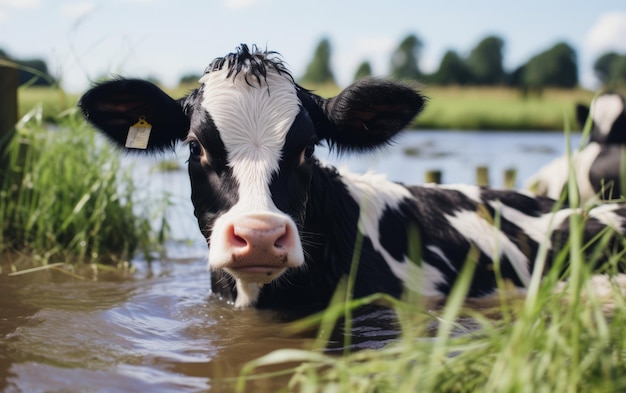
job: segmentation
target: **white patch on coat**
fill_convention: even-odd
[[[495,210],[499,211],[502,218],[512,223],[517,226],[536,243],[541,244],[549,240],[551,233],[563,223],[574,211],[570,209],[564,209],[542,215],[538,217],[529,216],[517,209],[513,208],[498,201],[489,201],[489,205]],[[551,242],[547,244],[551,249]]]
[[[557,158],[542,168],[535,174],[527,180],[524,187],[538,195],[542,195],[554,199],[559,199],[564,186],[567,183],[569,174],[569,164],[566,156],[562,156]],[[597,196],[590,181],[589,176],[590,169],[601,150],[601,145],[595,142],[591,142],[581,150],[573,153],[571,157],[581,201],[585,202],[594,200]]]
[[[442,261],[446,263],[447,267],[452,271],[458,271],[447,257],[441,248],[438,247],[434,245],[427,245],[426,248],[432,253],[438,256]]]
[[[460,211],[450,215],[445,215],[448,221],[456,231],[463,235],[466,239],[477,246],[480,251],[487,255],[493,260],[503,256],[509,260],[517,275],[525,287],[530,281],[529,262],[527,258],[521,251],[506,235],[480,215],[473,211]]]
[[[304,256],[296,225],[290,217],[279,210],[274,204],[269,187],[273,174],[278,171],[281,153],[288,132],[300,110],[300,104],[293,81],[269,69],[265,79],[261,78],[261,86],[258,86],[254,78],[248,78],[254,86],[250,86],[242,73],[234,78],[226,77],[227,69],[207,73],[199,81],[204,84],[202,105],[212,118],[219,132],[227,153],[227,164],[232,170],[238,185],[238,200],[235,205],[216,220],[212,229],[209,253],[209,267],[214,263],[219,265],[233,257],[226,246],[227,227],[239,217],[250,214],[276,214],[284,216],[296,238],[289,256],[300,264],[304,263]],[[235,306],[242,307],[256,303],[259,292],[257,283],[247,283],[237,278],[238,295]]]
[[[603,94],[592,101],[590,109],[590,114],[595,124],[602,135],[607,136],[610,132],[613,125],[617,119],[624,110],[624,105],[621,97],[616,94]]]
[[[256,304],[260,291],[260,287],[258,283],[244,283],[241,279],[236,279],[237,297],[234,304],[236,308],[245,308],[253,306]]]
[[[619,204],[614,204],[605,204],[599,205],[595,207],[589,211],[589,216],[595,218],[603,224],[608,226],[622,233],[624,229],[625,218],[618,214],[613,212],[619,208],[622,208],[623,206]]]
[[[407,288],[427,296],[437,296],[442,294],[436,288],[438,283],[445,283],[445,279],[439,270],[427,263],[421,261],[421,267],[407,257],[401,261],[394,258],[380,243],[379,223],[386,209],[393,209],[397,210],[402,202],[414,197],[404,186],[387,180],[385,175],[370,172],[363,174],[355,174],[341,168],[341,178],[351,196],[360,207],[360,218],[358,224],[359,231],[370,240],[374,249],[381,254],[395,276],[402,280]]]

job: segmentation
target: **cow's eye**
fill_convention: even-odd
[[[308,159],[312,157],[314,153],[315,147],[315,145],[311,144],[306,147],[304,151],[304,157]]]
[[[198,141],[193,140],[189,142],[189,147],[191,156],[200,156],[202,153],[202,149]]]

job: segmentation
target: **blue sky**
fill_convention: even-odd
[[[0,0],[0,47],[16,58],[44,58],[52,73],[61,77],[64,88],[77,93],[88,87],[91,80],[110,73],[136,77],[154,76],[168,85],[174,85],[185,73],[201,73],[211,60],[234,50],[239,43],[255,44],[280,52],[296,77],[301,76],[321,38],[328,37],[332,45],[332,67],[341,85],[349,84],[359,62],[369,59],[377,76],[387,75],[390,54],[403,38],[414,32],[425,44],[420,66],[427,72],[436,69],[445,51],[452,48],[464,56],[485,37],[494,34],[505,40],[505,67],[510,70],[559,41],[565,41],[577,50],[582,83],[589,88],[595,87],[592,66],[597,56],[611,49],[626,54],[626,0],[527,0],[523,1],[453,0],[444,1],[400,0],[373,1],[355,0],[314,1],[276,0],[67,0]]]

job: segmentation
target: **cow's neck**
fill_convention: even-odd
[[[393,212],[399,223],[406,225],[409,217],[405,217],[400,205],[413,198],[408,189],[402,185],[389,181],[382,175],[370,173],[362,174],[355,174],[345,171],[338,171],[334,168],[321,165],[316,167],[313,176],[307,214],[308,223],[306,227],[307,232],[325,234],[318,240],[321,249],[330,250],[337,254],[331,257],[322,254],[321,259],[333,264],[330,268],[340,276],[347,273],[356,247],[362,247],[361,251],[379,254],[392,266],[398,276],[403,275],[402,260],[395,261],[383,248],[379,231],[382,217]],[[359,231],[369,244],[359,246],[357,236]]]

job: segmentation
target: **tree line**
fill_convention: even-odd
[[[18,70],[18,82],[20,86],[24,85],[35,86],[50,86],[56,84],[56,80],[50,74],[48,70],[47,64],[44,60],[36,58],[32,59],[18,59],[10,57],[4,50],[0,49],[0,61],[3,60],[15,64]]]
[[[510,72],[505,69],[503,52],[506,42],[494,34],[483,39],[465,56],[454,50],[448,50],[443,56],[436,71],[427,74],[421,70],[420,63],[424,43],[416,34],[408,34],[391,53],[389,78],[400,80],[416,80],[432,85],[451,86],[506,86],[520,88],[526,91],[539,91],[546,87],[573,88],[579,86],[577,53],[573,47],[565,42],[560,42],[536,55]],[[607,52],[597,58],[592,69],[604,88],[616,90],[626,89],[626,53]],[[298,81],[303,84],[320,84],[337,83],[331,66],[332,48],[329,38],[322,38],[316,47],[311,60],[307,66],[303,75]],[[12,58],[0,48],[0,60],[8,60],[18,65],[20,85],[49,86],[56,83],[55,79],[50,75],[46,62],[37,58],[24,60]],[[354,73],[354,80],[371,77],[373,73],[371,63],[366,60],[359,64]],[[198,82],[199,74],[187,74],[180,77],[180,83]]]
[[[575,49],[565,42],[560,42],[536,55],[509,73],[503,66],[505,41],[494,34],[483,39],[465,57],[454,50],[448,50],[443,56],[437,70],[432,73],[424,73],[420,67],[420,60],[424,44],[415,34],[409,34],[400,43],[391,54],[389,78],[400,80],[418,80],[432,85],[485,86],[507,86],[519,88],[529,91],[539,91],[546,87],[573,88],[579,86],[577,55]],[[599,57],[594,64],[594,73],[605,88],[618,89],[626,87],[626,54],[611,52]],[[331,66],[331,44],[329,38],[323,38],[318,44],[300,82],[315,84],[335,83],[335,79]],[[354,74],[354,80],[373,76],[370,61],[363,61],[357,68]]]

